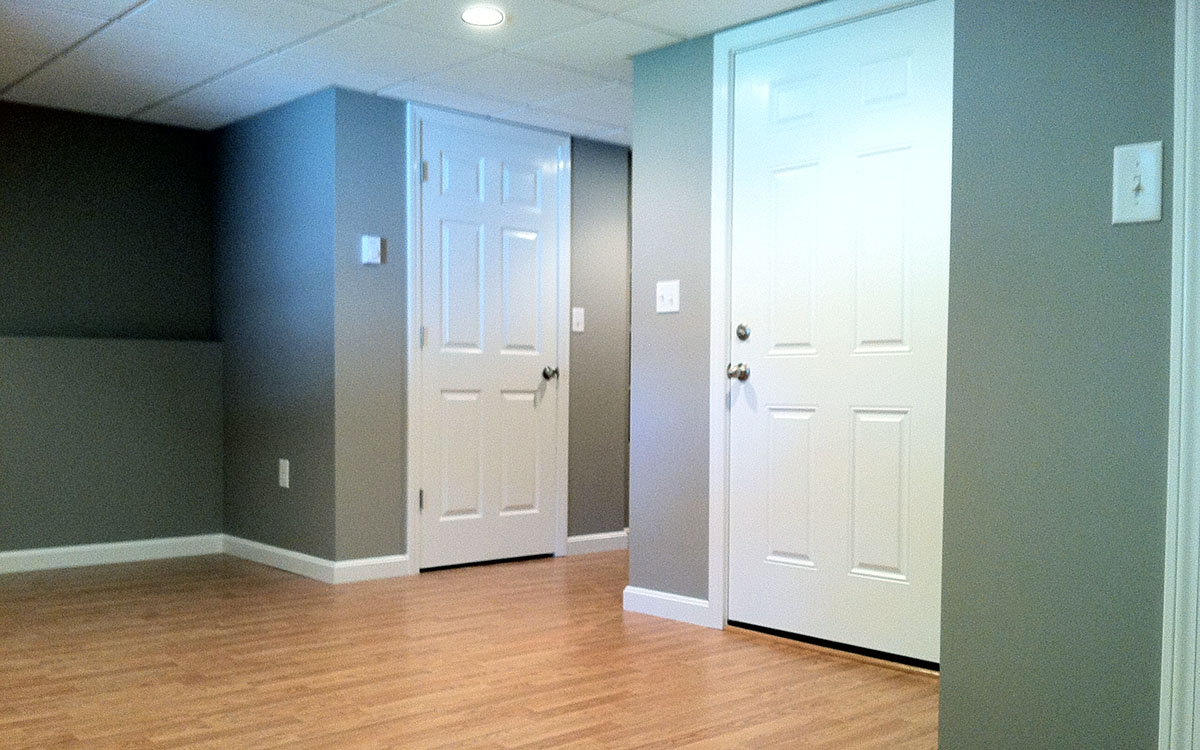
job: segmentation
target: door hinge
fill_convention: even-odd
[[[426,339],[426,327],[420,325],[419,336],[419,348],[423,349],[425,347]]]
[[[419,510],[423,511],[424,508],[423,489],[419,489]]]
[[[429,163],[426,159],[421,162],[421,182],[427,182],[429,178]]]

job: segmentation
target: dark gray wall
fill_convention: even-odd
[[[212,251],[210,186],[205,133],[6,103],[0,103],[0,280],[0,335],[180,339],[212,339]]]
[[[217,133],[216,224],[219,329],[224,348],[225,531],[236,536],[329,559],[335,558],[334,415],[335,334],[334,315],[335,151],[336,96],[330,89],[226,128]],[[277,462],[281,457],[291,460],[291,489],[281,489],[277,481]]]
[[[0,511],[0,551],[216,533],[221,531],[221,439],[220,346],[215,343],[43,338],[0,338]]]
[[[630,153],[628,148],[573,138],[571,197],[571,306],[585,309],[585,331],[571,333],[570,350],[571,395],[569,427],[568,532],[571,536],[624,530],[628,522],[629,352],[629,237]]]
[[[336,236],[333,248],[335,283],[336,560],[399,554],[406,551],[406,328],[406,123],[404,102],[340,90],[336,94]],[[384,265],[362,266],[360,237],[365,234],[384,237],[389,251]]]
[[[631,308],[630,583],[635,586],[700,598],[707,598],[708,408],[712,90],[713,38],[706,37],[635,57],[632,200],[632,303]],[[654,313],[655,282],[679,278],[681,311],[675,314]]]
[[[1110,226],[1111,154],[1117,144],[1162,139],[1169,147],[1172,130],[1173,4],[1168,0],[1051,3],[979,0],[957,3],[952,233],[940,747],[950,750],[985,748],[1156,748],[1162,601],[1167,427],[1171,230],[1168,210],[1162,223]]]

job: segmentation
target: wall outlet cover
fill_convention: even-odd
[[[657,282],[656,289],[656,313],[676,313],[680,311],[680,281],[676,279],[674,280],[666,280]]]

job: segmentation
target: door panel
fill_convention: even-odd
[[[736,52],[732,93],[731,322],[751,328],[748,341],[729,335],[732,360],[750,365],[746,382],[730,381],[729,619],[929,661],[938,661],[949,205],[952,3],[936,0]]]
[[[431,110],[419,118],[421,156],[429,171],[421,189],[422,321],[428,332],[421,360],[424,510],[421,519],[420,566],[432,567],[553,552],[555,548],[558,381],[542,379],[543,367],[558,367],[559,191],[567,189],[565,173],[561,171],[568,145],[564,138]]]

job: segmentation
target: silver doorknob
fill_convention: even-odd
[[[750,368],[744,363],[739,363],[735,365],[733,364],[728,365],[727,370],[727,374],[730,379],[736,379],[740,381],[746,381],[750,376]]]
[[[541,373],[544,380],[548,381],[553,378],[557,378],[559,375],[559,371],[557,367],[546,366]]]

